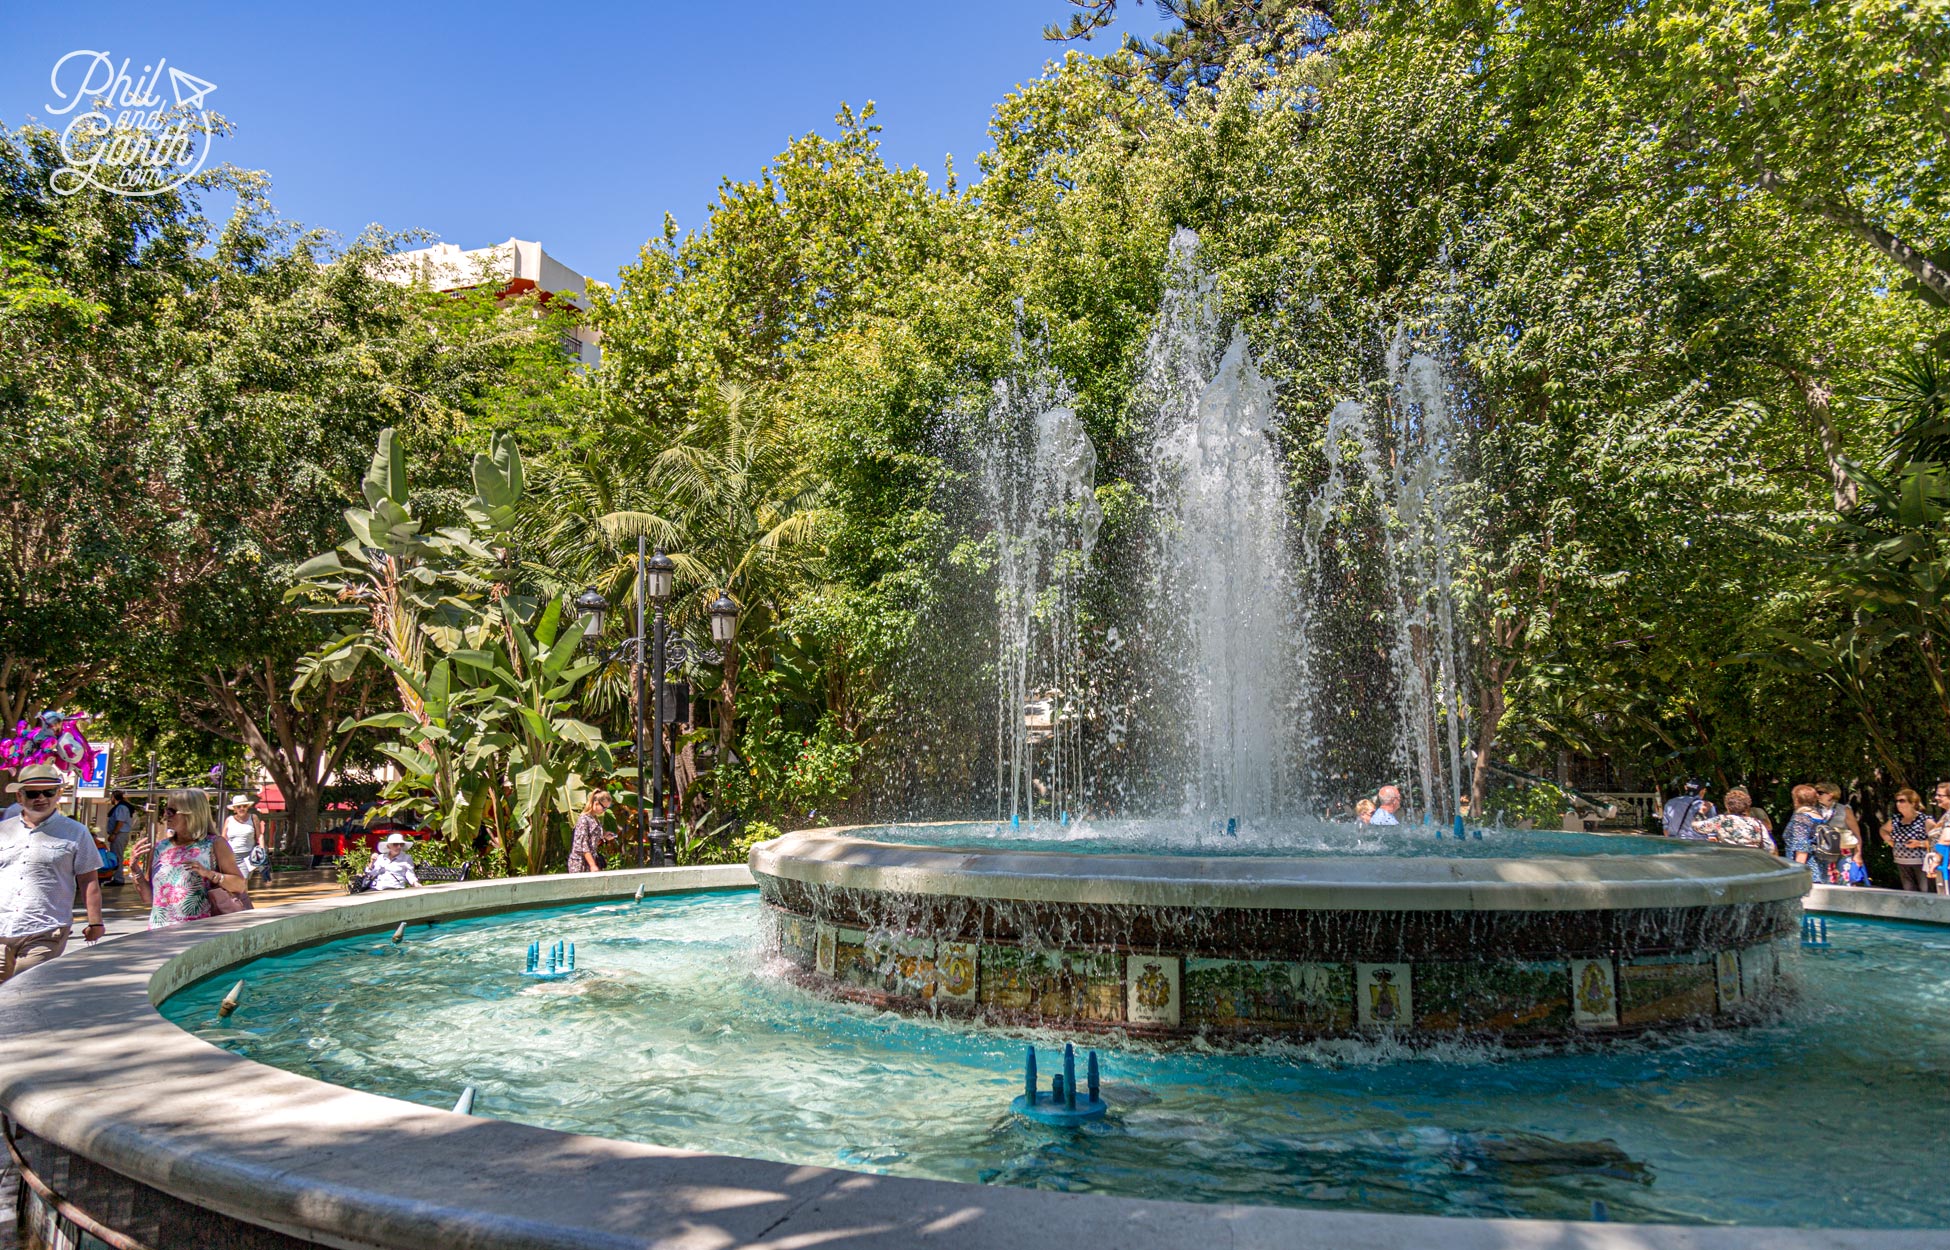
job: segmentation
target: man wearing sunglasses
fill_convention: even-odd
[[[36,764],[24,767],[8,790],[19,800],[20,814],[0,822],[0,984],[19,972],[59,956],[65,949],[72,925],[72,911],[78,887],[83,895],[88,922],[82,937],[91,944],[103,935],[99,853],[87,828],[59,812],[58,804],[64,780],[54,765]]]

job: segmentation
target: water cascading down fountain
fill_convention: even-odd
[[[1446,836],[1462,776],[1461,660],[1453,607],[1451,506],[1461,481],[1460,431],[1439,362],[1398,335],[1386,354],[1385,404],[1338,403],[1325,422],[1322,481],[1291,509],[1277,447],[1275,398],[1239,329],[1223,333],[1213,282],[1198,273],[1195,238],[1182,230],[1171,246],[1172,275],[1139,380],[1137,409],[1149,419],[1144,494],[1154,525],[1140,633],[1152,703],[1178,710],[1157,754],[1146,820],[1085,818],[1080,594],[1102,519],[1093,496],[1097,455],[1075,410],[1043,375],[997,385],[979,474],[998,567],[998,806],[996,822],[807,830],[758,845],[749,858],[769,916],[769,941],[795,979],[831,995],[901,1011],[974,1016],[991,1023],[1225,1040],[1375,1033],[1547,1039],[1748,1018],[1777,993],[1809,876],[1763,852],[1630,836],[1475,829],[1473,837]],[[1357,543],[1377,570],[1368,649],[1388,656],[1383,714],[1357,720],[1329,704],[1327,677],[1347,659],[1324,654],[1313,633],[1331,545]],[[1326,821],[1311,814],[1334,786],[1319,765],[1328,720],[1338,717],[1390,738],[1385,756],[1423,823],[1387,829]]]

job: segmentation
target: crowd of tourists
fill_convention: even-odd
[[[1792,812],[1780,828],[1741,786],[1725,791],[1723,812],[1714,806],[1703,782],[1692,780],[1662,810],[1663,833],[1677,839],[1715,841],[1767,850],[1807,866],[1814,883],[1863,886],[1870,883],[1864,854],[1867,840],[1860,820],[1833,781],[1794,785],[1791,791]],[[1895,812],[1873,832],[1890,848],[1902,891],[1939,892],[1945,888],[1944,867],[1950,863],[1950,781],[1935,786],[1932,812],[1918,791],[1905,787],[1895,795]]]

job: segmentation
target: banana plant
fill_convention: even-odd
[[[465,509],[476,528],[444,527],[430,531],[412,504],[404,452],[392,428],[383,429],[361,488],[366,508],[349,508],[343,513],[351,536],[346,542],[303,563],[294,574],[295,585],[286,597],[312,599],[315,611],[363,617],[360,627],[333,640],[300,665],[294,693],[325,677],[342,681],[371,656],[389,661],[404,711],[423,721],[420,696],[402,674],[426,675],[426,651],[430,642],[452,647],[479,644],[495,623],[511,564],[506,548],[490,545],[512,529],[523,490],[523,470],[512,434],[498,435],[490,452],[477,455],[473,464],[474,492]]]
[[[380,743],[376,749],[399,765],[402,775],[388,786],[386,797],[402,804],[431,793],[443,833],[452,844],[469,844],[477,834],[488,799],[502,774],[503,758],[516,739],[508,726],[507,709],[492,689],[476,686],[450,658],[437,659],[423,679],[386,656],[396,681],[415,696],[417,713],[404,710],[376,714],[341,725],[341,732],[369,729],[395,732],[400,740]]]
[[[614,770],[616,748],[596,728],[569,714],[580,682],[598,669],[601,662],[581,656],[583,629],[580,619],[564,612],[564,601],[555,597],[540,610],[532,633],[516,614],[505,616],[500,651],[473,649],[453,653],[456,663],[472,667],[474,679],[490,690],[513,738],[506,756],[506,771],[513,789],[510,817],[523,835],[523,857],[534,872],[547,861],[549,832],[586,803],[592,776]]]

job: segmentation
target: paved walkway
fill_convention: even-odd
[[[328,869],[275,873],[268,883],[251,892],[253,904],[260,908],[344,892],[334,872]],[[103,892],[103,917],[107,941],[147,929],[148,913],[134,885],[106,888]],[[0,1161],[9,1164],[0,1168],[0,1250],[17,1250],[15,1214],[15,1192],[19,1182],[1,1148]]]

